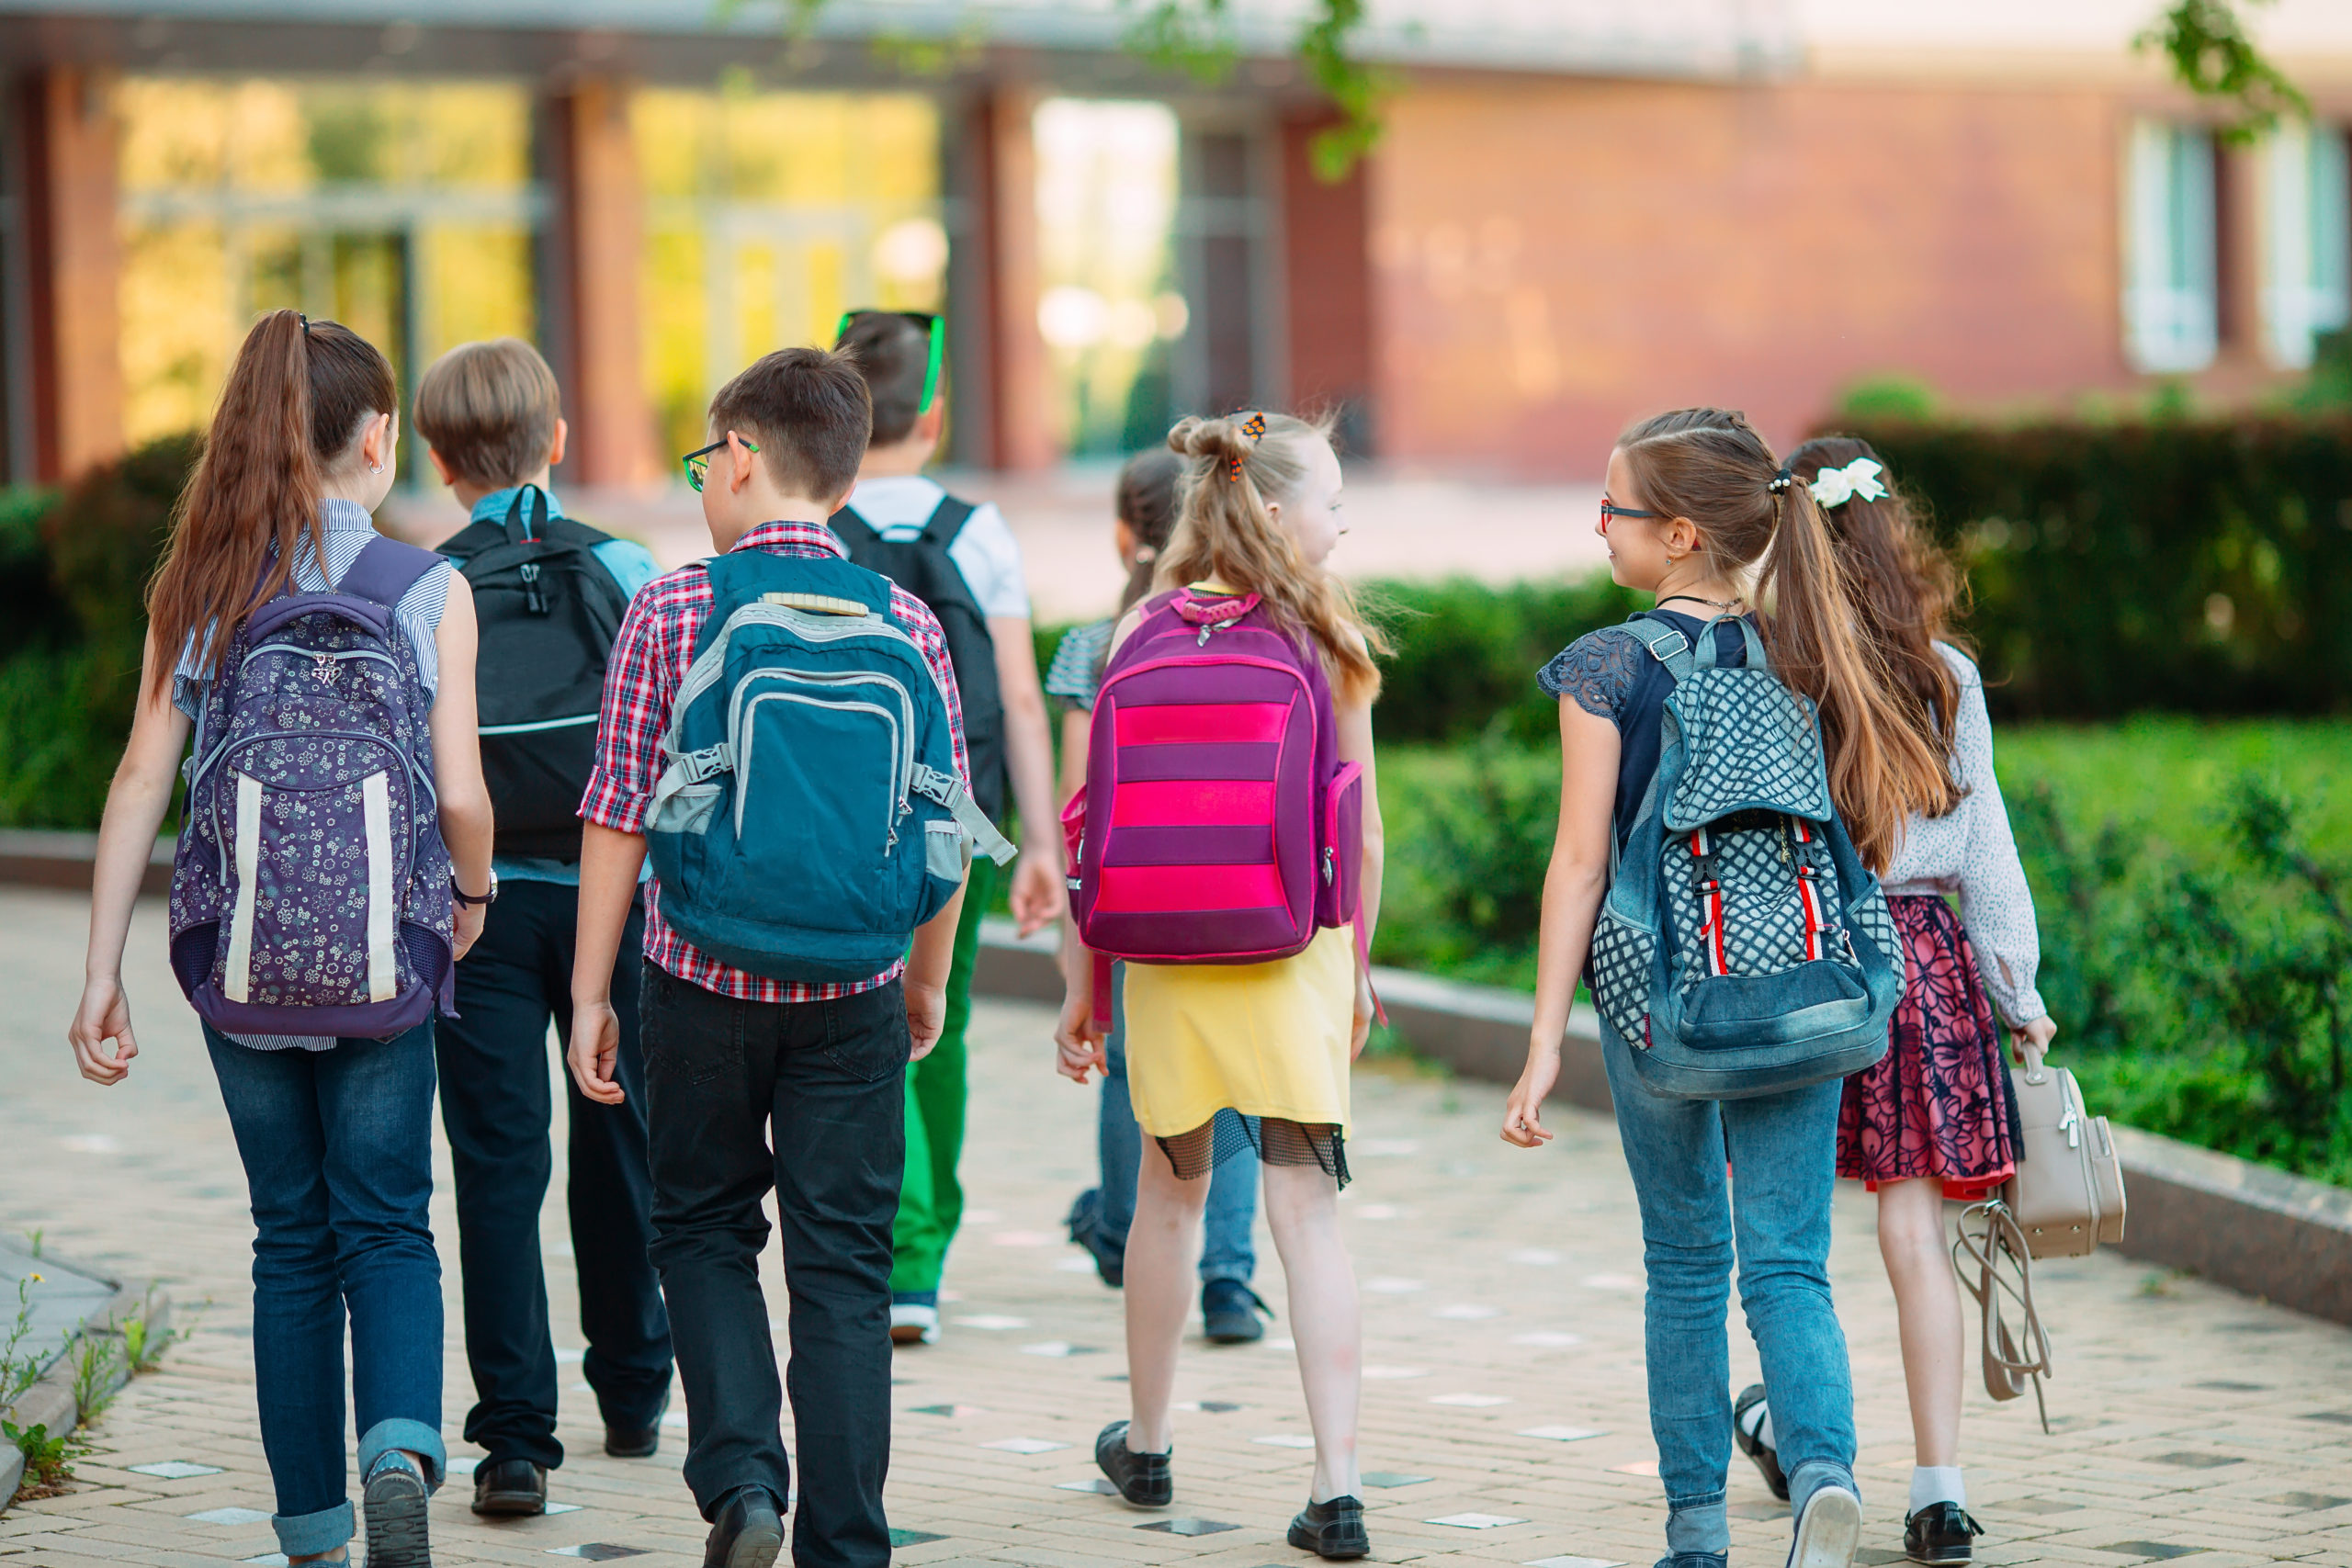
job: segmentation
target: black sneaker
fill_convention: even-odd
[[[1102,1232],[1101,1190],[1092,1188],[1080,1193],[1074,1201],[1066,1222],[1072,1242],[1087,1250],[1093,1261],[1098,1276],[1105,1285],[1114,1289],[1123,1288],[1124,1262],[1124,1237],[1120,1247],[1114,1248]]]
[[[1367,1556],[1370,1549],[1361,1500],[1351,1495],[1340,1495],[1321,1503],[1311,1502],[1290,1523],[1287,1540],[1295,1548],[1312,1551],[1326,1560],[1353,1560]]]
[[[1778,1461],[1776,1450],[1751,1435],[1746,1424],[1746,1416],[1755,1406],[1765,1402],[1766,1393],[1761,1383],[1749,1386],[1738,1395],[1734,1407],[1734,1437],[1736,1448],[1753,1461],[1773,1495],[1783,1502],[1789,1500],[1790,1491],[1788,1481]]]
[[[1214,1344],[1252,1343],[1263,1337],[1264,1328],[1260,1314],[1271,1318],[1272,1311],[1247,1283],[1229,1280],[1213,1280],[1203,1286],[1202,1305],[1206,1337]]]
[[[1905,1524],[1905,1556],[1913,1562],[1937,1565],[1965,1564],[1973,1562],[1972,1539],[1983,1533],[1982,1528],[1958,1503],[1941,1500],[1908,1516]]]
[[[431,1568],[428,1524],[428,1492],[423,1477],[410,1462],[395,1451],[379,1458],[365,1482],[363,1499],[369,1568]]]
[[[545,1514],[547,1503],[547,1468],[526,1459],[514,1458],[480,1464],[475,1472],[472,1512],[486,1517],[531,1517]]]
[[[605,1428],[605,1451],[610,1456],[620,1458],[646,1458],[657,1453],[660,1446],[662,1419],[669,1408],[670,1393],[666,1390],[651,1421],[642,1428],[623,1427],[607,1422]]]
[[[784,1529],[779,1509],[774,1497],[760,1486],[745,1486],[726,1497],[718,1510],[706,1545],[705,1568],[771,1568],[784,1545]]]
[[[1125,1440],[1130,1423],[1123,1419],[1108,1425],[1098,1436],[1094,1454],[1098,1464],[1130,1506],[1142,1508],[1163,1508],[1172,1501],[1171,1450],[1157,1454],[1139,1453],[1129,1449]]]

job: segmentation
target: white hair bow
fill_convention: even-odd
[[[1876,477],[1883,471],[1883,465],[1868,458],[1859,458],[1841,468],[1823,468],[1808,487],[1817,504],[1825,508],[1837,507],[1858,495],[1868,501],[1875,501],[1888,494],[1888,489]]]

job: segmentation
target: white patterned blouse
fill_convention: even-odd
[[[2048,1010],[2035,987],[2040,953],[2034,908],[1994,769],[1992,736],[1979,671],[1958,649],[1939,642],[1935,646],[1959,680],[1961,692],[1952,760],[1954,775],[1966,792],[1956,810],[1942,818],[1914,817],[1883,882],[1889,896],[1955,894],[1985,988],[2002,1018],[2015,1026],[2046,1016]]]

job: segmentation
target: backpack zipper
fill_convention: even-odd
[[[526,592],[526,607],[529,613],[537,615],[548,615],[548,608],[539,587],[540,567],[537,562],[526,562],[517,567],[518,574]]]
[[[898,698],[904,728],[901,742],[894,745],[893,766],[899,780],[899,818],[912,809],[910,800],[915,765],[916,717],[911,695],[901,682],[883,673],[864,671],[816,672],[797,671],[775,665],[748,673],[733,694],[727,728],[731,744],[739,734],[745,691],[752,679],[765,678],[822,686],[876,684],[888,687]]]
[[[944,687],[912,637],[885,617],[872,614],[857,618],[817,616],[779,605],[755,603],[741,606],[728,617],[709,647],[693,660],[673,701],[672,729],[664,743],[675,755],[680,726],[688,706],[724,674],[723,649],[740,624],[764,624],[786,628],[808,642],[826,642],[858,637],[872,637],[904,644],[928,675],[944,710],[947,705]]]

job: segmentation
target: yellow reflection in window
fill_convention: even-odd
[[[842,310],[855,306],[936,310],[944,299],[948,242],[939,216],[938,118],[932,101],[919,95],[645,91],[631,103],[637,157],[649,208],[641,284],[646,383],[666,451],[676,454],[702,445],[707,400],[717,387],[761,354],[794,344],[828,343]]]

